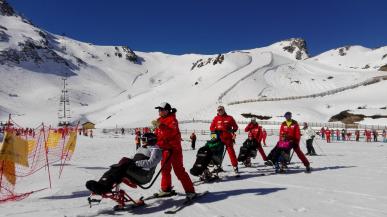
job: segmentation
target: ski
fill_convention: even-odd
[[[159,193],[156,193],[148,197],[142,197],[139,199],[144,201],[153,199],[162,198],[171,197],[177,195],[177,192],[174,190],[173,190],[169,193],[171,194],[163,195],[160,196]]]
[[[222,178],[218,176],[214,176],[216,177],[212,177],[204,180],[198,180],[193,182],[194,186],[196,186],[207,183],[212,183],[216,182],[221,181]]]
[[[197,193],[195,197],[190,199],[188,198],[184,200],[181,204],[174,207],[164,212],[166,214],[175,214],[179,211],[183,209],[188,206],[192,205],[193,204],[199,199],[206,194],[210,192],[209,191],[205,191],[201,193]]]

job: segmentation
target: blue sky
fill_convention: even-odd
[[[12,6],[38,26],[48,31],[58,34],[64,33],[71,38],[100,45],[127,45],[135,50],[144,51],[160,51],[173,54],[194,53],[213,54],[235,50],[262,47],[287,38],[296,37],[304,38],[312,55],[337,47],[356,44],[373,48],[387,45],[387,1],[382,0],[255,0],[98,0],[7,0]]]

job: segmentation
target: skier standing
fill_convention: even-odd
[[[193,132],[190,137],[191,141],[191,147],[194,151],[195,150],[196,138],[196,134]]]
[[[360,135],[360,131],[358,129],[356,130],[355,131],[355,138],[358,143],[359,141]]]
[[[385,128],[382,133],[383,138],[383,142],[386,143],[387,141],[387,133]]]
[[[306,155],[317,155],[313,146],[313,141],[316,135],[316,133],[308,126],[306,122],[305,121],[303,128],[303,135],[305,135],[306,139],[306,145],[307,151]]]
[[[373,134],[374,142],[378,142],[378,133],[376,129],[374,129],[372,133]]]
[[[325,138],[325,130],[323,126],[320,131],[322,140],[326,139]]]
[[[331,141],[331,130],[327,128],[325,131],[326,137],[327,144],[328,143],[332,142]]]
[[[141,139],[140,141],[141,136],[141,132],[138,130],[134,133],[136,134],[135,139],[136,151],[141,145]]]
[[[158,119],[152,122],[155,128],[155,133],[157,136],[158,145],[163,149],[162,160],[161,162],[164,167],[161,173],[162,174],[161,185],[161,189],[158,196],[166,196],[172,194],[172,186],[171,173],[172,167],[175,174],[183,186],[184,189],[188,198],[194,197],[196,195],[194,187],[192,182],[189,176],[184,167],[183,162],[183,155],[181,143],[181,135],[176,117],[177,110],[171,107],[170,103],[164,102],[159,105],[154,109],[158,109],[159,115]],[[169,160],[167,161],[169,155],[171,155]]]
[[[343,142],[344,141],[346,140],[346,130],[344,129],[342,129],[341,134]]]
[[[340,141],[340,130],[338,129],[336,129],[336,135],[337,141]]]
[[[366,129],[364,132],[364,134],[366,138],[366,142],[371,142],[371,131]]]
[[[229,115],[227,115],[223,106],[219,106],[217,110],[217,115],[213,120],[210,126],[210,131],[216,131],[220,133],[220,138],[222,142],[226,147],[229,156],[235,173],[238,173],[238,163],[237,159],[233,145],[233,133],[235,133],[238,129],[238,127],[233,117]]]

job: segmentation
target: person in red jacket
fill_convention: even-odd
[[[194,151],[195,149],[196,139],[197,139],[196,135],[193,131],[190,137],[191,143],[191,147]]]
[[[292,147],[294,151],[302,162],[306,168],[306,171],[309,172],[311,171],[310,164],[308,160],[305,156],[303,152],[301,150],[299,145],[301,136],[299,125],[296,121],[292,119],[292,115],[291,112],[286,112],[284,116],[287,119],[281,124],[280,129],[280,131],[279,136],[280,140],[290,141],[292,143]]]
[[[366,138],[366,142],[371,142],[371,130],[369,130],[365,129],[364,134]]]
[[[250,123],[246,126],[245,131],[246,132],[251,133],[252,137],[257,141],[258,147],[257,147],[260,153],[263,160],[266,161],[267,161],[267,157],[263,149],[261,144],[262,136],[262,127],[257,123],[255,118],[252,118]]]
[[[195,195],[195,190],[192,182],[190,178],[183,165],[183,156],[181,142],[181,135],[176,117],[177,110],[168,103],[165,102],[158,106],[154,108],[159,110],[159,118],[151,123],[155,126],[155,133],[157,136],[157,143],[159,147],[163,149],[161,165],[165,165],[161,173],[162,174],[161,185],[161,189],[158,196],[166,196],[173,195],[171,175],[172,166],[175,174],[182,184],[188,198]],[[171,155],[168,161],[167,160],[170,153]]]
[[[216,131],[220,133],[220,138],[222,142],[226,147],[229,156],[231,161],[231,163],[235,172],[238,173],[238,163],[233,145],[233,133],[235,133],[238,129],[238,127],[233,117],[229,115],[227,115],[223,106],[219,106],[217,110],[217,115],[213,120],[210,126],[210,130],[212,131]]]
[[[359,141],[360,135],[360,131],[357,129],[355,132],[355,139],[358,143]]]
[[[322,139],[325,139],[325,130],[323,126],[320,131]]]
[[[336,137],[337,141],[340,141],[340,130],[338,129],[336,129]]]
[[[331,141],[331,130],[327,128],[325,132],[327,144],[328,143],[332,142]]]

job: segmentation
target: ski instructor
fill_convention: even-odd
[[[303,153],[300,148],[300,142],[301,136],[299,124],[294,120],[292,118],[292,113],[290,112],[286,112],[284,116],[286,120],[282,123],[280,127],[280,131],[279,136],[280,134],[280,139],[281,141],[283,137],[286,141],[290,141],[292,145],[294,151],[300,159],[306,168],[306,172],[310,172],[311,171],[310,164],[308,160]]]
[[[229,115],[225,112],[225,108],[223,106],[219,106],[217,110],[217,116],[215,116],[211,124],[210,129],[212,131],[218,131],[220,134],[220,138],[222,142],[226,147],[229,156],[235,173],[238,173],[238,163],[233,145],[233,133],[235,133],[238,129],[238,127],[233,117]]]
[[[195,190],[192,182],[190,178],[183,165],[183,156],[181,142],[181,135],[176,117],[177,110],[171,107],[170,103],[164,102],[158,106],[154,108],[158,110],[159,114],[159,118],[151,123],[155,126],[155,133],[157,136],[158,146],[163,149],[161,165],[165,165],[162,171],[161,188],[158,196],[169,196],[172,192],[172,185],[171,174],[172,166],[175,174],[182,184],[188,198],[195,196]],[[169,160],[167,161],[169,154],[172,154]]]

